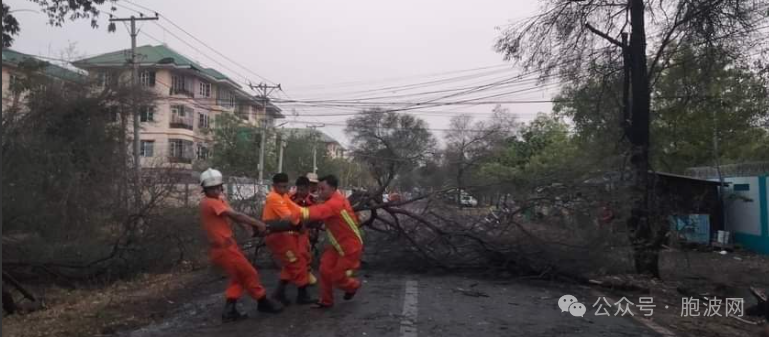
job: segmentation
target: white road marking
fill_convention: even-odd
[[[405,291],[403,304],[403,308],[400,331],[400,337],[417,337],[418,294],[418,282],[414,280],[407,280],[405,286]]]

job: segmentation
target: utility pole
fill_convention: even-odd
[[[284,140],[282,135],[279,135],[280,139],[279,144],[278,142],[279,150],[279,151],[278,172],[283,172],[283,163],[284,149],[286,145],[286,141]]]
[[[313,173],[317,175],[317,141],[315,132],[316,130],[316,126],[314,125],[309,125],[308,128],[312,129],[313,145]]]
[[[265,122],[266,118],[269,100],[269,96],[275,89],[282,90],[281,85],[273,86],[268,85],[265,83],[261,83],[255,86],[250,84],[249,85],[251,89],[259,92],[264,106],[265,115],[263,119],[261,119],[260,124],[262,130],[261,135],[261,139],[259,149],[259,156],[258,179],[259,183],[261,184],[263,180],[264,168],[264,160],[265,152],[266,136],[267,126]]]
[[[138,108],[136,104],[137,98],[137,93],[139,86],[139,65],[137,60],[136,45],[136,38],[138,33],[136,29],[136,21],[149,21],[158,20],[158,15],[156,12],[154,17],[145,17],[142,15],[138,18],[132,16],[129,18],[110,18],[110,22],[123,22],[130,21],[131,30],[130,34],[131,38],[132,90],[133,98],[132,102],[133,122],[133,148],[134,166],[136,182],[136,199],[137,207],[141,202],[141,194],[139,190],[141,175],[140,150],[140,118]]]

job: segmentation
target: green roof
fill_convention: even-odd
[[[204,71],[203,72],[212,77],[218,80],[230,80],[228,77],[215,69],[211,68],[206,68],[202,70]]]
[[[136,52],[140,55],[140,66],[150,66],[173,65],[179,68],[187,68],[198,71],[207,76],[219,81],[227,81],[237,87],[241,87],[229,77],[214,69],[204,67],[185,56],[164,45],[144,45],[136,48]],[[77,66],[85,69],[97,67],[120,67],[127,66],[130,57],[130,53],[127,49],[103,54],[80,60],[73,63]],[[171,62],[167,62],[170,58]]]
[[[301,137],[309,137],[314,133],[318,134],[320,141],[326,143],[332,143],[341,144],[333,138],[320,131],[312,129],[306,128],[284,128],[278,130],[283,134],[288,136]]]
[[[22,53],[6,48],[2,48],[2,64],[17,67],[22,63],[29,60],[33,60],[45,66],[43,72],[44,70],[45,75],[69,81],[83,81],[86,77],[82,74],[37,58],[35,56]]]

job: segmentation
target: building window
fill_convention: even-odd
[[[153,87],[155,86],[155,71],[142,71],[139,76],[140,82],[142,86]]]
[[[18,94],[19,93],[26,91],[25,84],[22,77],[20,75],[14,74],[10,74],[9,79],[9,84],[8,88],[10,92]]]
[[[203,144],[197,144],[197,159],[200,160],[205,160],[209,158],[209,152],[208,147]]]
[[[140,156],[145,157],[153,157],[154,155],[154,145],[155,141],[153,140],[142,140],[140,146]]]
[[[182,163],[192,163],[192,154],[193,142],[185,140],[177,139],[169,139],[169,159],[171,162]]]
[[[144,106],[140,108],[140,121],[143,122],[153,122],[156,120],[154,119],[155,107],[151,107]]]
[[[181,95],[185,95],[189,97],[194,97],[194,95],[191,91],[190,86],[188,79],[184,76],[180,75],[172,75],[172,85],[170,91],[170,95],[175,95],[179,94]]]
[[[211,97],[211,84],[206,82],[200,82],[199,85],[199,95],[203,97]]]
[[[235,107],[236,101],[234,92],[230,91],[227,91],[226,97],[227,101],[227,105],[225,106],[232,107],[230,108]]]
[[[190,108],[183,105],[172,105],[171,110],[172,114],[171,115],[170,128],[181,128],[191,130],[193,130],[193,113]]]
[[[117,83],[117,78],[114,73],[107,71],[105,71],[98,74],[98,81],[100,86],[102,87],[115,86]]]
[[[199,123],[198,128],[201,129],[209,129],[210,127],[210,116],[207,114],[201,112],[200,114],[199,112]]]

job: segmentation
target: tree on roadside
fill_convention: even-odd
[[[762,125],[769,117],[769,88],[754,70],[733,60],[716,57],[719,61],[712,64],[706,58],[706,52],[716,52],[702,48],[696,49],[681,46],[670,57],[670,65],[658,77],[654,89],[652,107],[656,117],[651,125],[652,141],[651,161],[654,168],[679,174],[689,167],[742,162],[766,160],[767,132]],[[617,128],[621,123],[621,77],[614,75],[607,79],[592,77],[578,83],[570,83],[564,86],[555,103],[554,110],[558,115],[571,119],[574,123],[577,137],[601,150],[600,144],[617,144],[621,138],[621,133]],[[715,153],[714,135],[717,135],[718,154]],[[602,147],[609,151],[615,147]]]
[[[497,49],[508,60],[515,60],[526,69],[539,72],[541,80],[556,76],[568,81],[578,80],[595,74],[593,64],[620,64],[625,61],[629,82],[627,88],[629,104],[624,110],[622,130],[631,144],[628,155],[633,168],[635,185],[632,212],[628,219],[629,237],[634,249],[634,262],[637,272],[659,277],[659,252],[667,230],[667,220],[652,210],[649,152],[652,96],[656,79],[670,64],[668,49],[687,43],[696,46],[706,46],[731,51],[725,57],[746,59],[754,48],[765,48],[764,37],[757,33],[757,28],[766,23],[769,1],[763,0],[724,1],[720,0],[691,1],[687,0],[667,1],[628,0],[625,4],[606,0],[592,1],[543,0],[542,13],[518,24],[511,25],[497,41]],[[647,19],[656,31],[647,35]],[[616,38],[629,32],[629,43]],[[651,46],[653,50],[647,62],[647,46]],[[604,76],[618,70],[607,68]]]
[[[87,81],[84,76],[54,77],[62,74],[62,70],[28,57],[14,69],[14,80],[2,118],[2,165],[3,271],[21,282],[29,280],[70,282],[111,280],[156,267],[167,267],[184,259],[184,248],[194,237],[177,225],[188,226],[194,215],[173,203],[175,187],[179,180],[170,167],[155,167],[143,178],[140,191],[145,198],[140,208],[127,200],[134,186],[139,185],[131,171],[126,169],[130,162],[126,154],[128,147],[125,122],[130,116],[133,103],[151,104],[154,96],[135,93],[129,86],[102,86]]]
[[[329,163],[331,159],[323,143],[321,141],[321,135],[320,131],[309,129],[291,129],[288,131],[281,131],[281,137],[286,141],[286,146],[284,149],[283,172],[288,174],[292,178],[307,174],[309,172],[313,172],[313,148],[315,148],[316,163],[319,171],[324,172],[329,167]]]
[[[515,133],[517,127],[514,116],[509,114],[509,110],[497,106],[494,110],[494,117],[488,121],[475,121],[472,115],[464,114],[451,118],[449,129],[445,136],[446,147],[445,154],[448,169],[454,173],[457,190],[455,202],[459,203],[462,193],[466,188],[466,176],[472,176],[483,161],[488,159],[501,144]]]
[[[506,147],[496,154],[495,160],[483,164],[481,172],[500,181],[514,184],[519,187],[535,188],[562,172],[568,170],[579,155],[576,142],[572,138],[568,125],[557,117],[540,113],[534,120],[520,127],[518,136],[508,140]]]
[[[74,21],[81,19],[90,19],[92,28],[96,28],[100,25],[98,19],[101,12],[99,7],[108,2],[113,3],[118,0],[72,0],[68,1],[52,0],[29,0],[30,2],[39,6],[39,10],[48,17],[48,23],[52,26],[62,26],[67,19]],[[18,35],[21,30],[18,20],[14,16],[14,12],[8,4],[2,3],[2,41],[3,47],[11,47],[14,40],[14,36]],[[115,31],[115,25],[111,24],[107,28],[111,32]],[[113,12],[117,9],[112,5],[109,10]]]
[[[380,188],[384,189],[400,174],[417,166],[435,154],[437,142],[432,134],[428,129],[425,121],[412,115],[379,109],[372,109],[363,111],[347,121],[346,132],[350,135],[352,156],[358,161],[365,164]]]
[[[212,130],[214,142],[211,164],[221,170],[227,172],[229,176],[238,177],[258,177],[259,145],[262,129],[252,125],[244,124],[240,118],[232,114],[222,114],[216,117]],[[275,169],[274,160],[274,142],[268,141],[265,145],[265,172],[271,172]],[[268,135],[267,139],[272,139]]]

